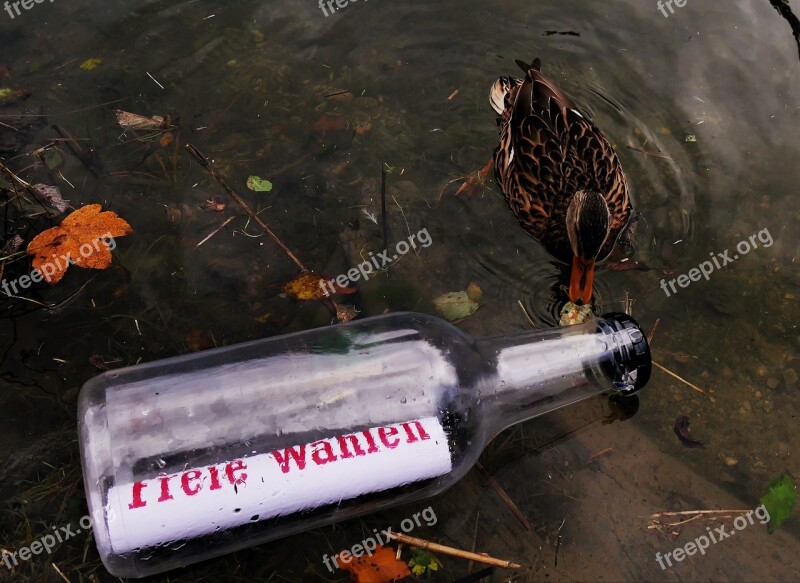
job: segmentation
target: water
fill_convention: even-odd
[[[655,372],[632,420],[601,425],[601,405],[578,407],[500,435],[482,461],[534,528],[527,532],[478,472],[433,503],[439,522],[412,534],[463,548],[474,548],[526,564],[521,580],[708,578],[799,579],[796,517],[771,537],[755,526],[664,572],[653,558],[705,532],[704,526],[686,525],[678,540],[647,528],[647,515],[662,510],[755,507],[767,484],[784,471],[800,477],[794,446],[800,438],[798,426],[798,218],[797,178],[798,50],[788,22],[765,0],[710,4],[692,0],[665,18],[654,2],[387,2],[357,2],[326,18],[314,2],[143,2],[137,3],[72,1],[36,4],[13,19],[0,11],[0,64],[13,72],[0,86],[20,87],[31,94],[23,104],[0,107],[2,160],[27,181],[58,185],[73,207],[99,202],[132,223],[135,233],[118,238],[114,264],[104,272],[71,267],[58,286],[33,286],[21,294],[50,308],[23,300],[2,300],[0,398],[3,410],[0,479],[5,509],[0,527],[0,547],[15,550],[84,513],[74,440],[76,389],[102,366],[113,367],[320,325],[332,320],[324,305],[290,300],[280,288],[298,269],[233,202],[219,215],[200,211],[202,201],[227,194],[182,149],[187,142],[199,148],[306,266],[334,278],[382,247],[381,230],[362,211],[380,216],[380,167],[388,163],[389,248],[425,227],[434,243],[399,259],[342,300],[370,315],[398,309],[433,311],[432,298],[477,282],[484,291],[480,310],[459,325],[472,334],[492,334],[531,327],[518,301],[537,326],[552,325],[563,300],[563,269],[518,227],[492,181],[470,201],[455,199],[448,181],[483,166],[496,144],[497,130],[486,94],[496,76],[518,73],[512,60],[542,57],[544,70],[589,114],[617,148],[639,210],[635,258],[655,270],[599,273],[594,282],[602,311],[626,308],[649,330],[658,322],[653,344],[656,361],[706,391],[704,396],[659,370]],[[414,506],[296,537],[173,575],[179,580],[307,580],[330,575],[320,559],[363,540],[362,531],[397,524],[421,509]],[[169,114],[181,125],[169,147],[116,126],[114,107],[148,116]],[[47,556],[74,580],[100,568],[86,538],[78,536]],[[754,235],[759,246],[698,281],[665,293],[660,286],[705,262]],[[30,168],[36,159],[11,153],[14,144],[27,153],[58,138],[54,123],[79,140],[84,161],[59,141],[63,165],[52,171]],[[19,234],[25,241],[61,221],[6,203],[3,238]],[[704,449],[684,449],[671,430],[676,415],[687,415]],[[17,580],[39,581],[53,571],[39,555],[13,572]],[[467,562],[444,558],[442,581],[466,575]],[[316,131],[324,115],[346,117],[351,130]],[[255,194],[244,187],[251,173],[273,181],[273,191]],[[5,280],[29,272],[28,260],[5,261]],[[229,216],[237,218],[199,248],[195,246]],[[94,71],[79,68],[89,58],[103,59]],[[757,553],[781,558],[766,566]]]

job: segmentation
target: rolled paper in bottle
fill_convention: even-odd
[[[438,419],[429,417],[336,436],[313,442],[207,465],[131,483],[116,485],[109,490],[105,512],[113,552],[120,554],[197,537],[250,523],[309,510],[449,473],[452,468],[452,459],[444,429]]]

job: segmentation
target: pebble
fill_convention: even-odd
[[[792,387],[798,383],[798,374],[794,369],[790,368],[786,368],[783,372],[784,381],[787,388]]]
[[[724,458],[724,462],[726,466],[732,467],[738,465],[738,460],[732,457],[728,456],[727,456],[725,457]]]
[[[773,378],[769,378],[766,383],[768,387],[768,388],[773,389],[777,388],[779,384],[778,380]]]
[[[759,401],[762,397],[762,393],[761,392],[757,390],[754,394],[754,398]]]

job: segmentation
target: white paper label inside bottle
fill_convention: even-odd
[[[106,514],[112,553],[120,554],[173,541],[185,540],[248,523],[299,512],[443,475],[451,471],[452,463],[447,438],[438,419],[431,417],[328,438],[310,443],[191,469],[135,483],[117,485],[108,491]]]

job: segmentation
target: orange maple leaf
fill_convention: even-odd
[[[352,579],[357,583],[388,583],[401,580],[412,575],[405,562],[397,559],[395,550],[389,547],[378,546],[371,556],[350,557],[350,562],[343,562],[341,553],[337,558],[338,562],[342,569],[350,573]]]
[[[282,291],[291,297],[295,299],[307,301],[320,300],[334,294],[349,294],[357,292],[357,288],[339,286],[334,280],[332,285],[322,276],[313,272],[307,272],[299,275],[286,283],[282,286]]]
[[[106,240],[130,234],[133,230],[129,224],[112,211],[100,212],[102,204],[85,205],[67,216],[60,225],[43,231],[30,242],[27,248],[27,253],[34,256],[32,263],[35,270],[41,273],[43,279],[52,285],[61,280],[70,263],[86,268],[105,269],[111,264],[112,259],[110,243]]]

